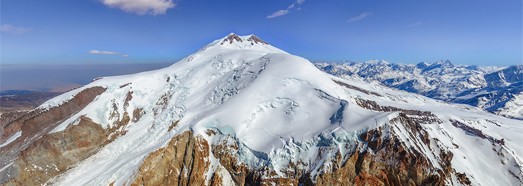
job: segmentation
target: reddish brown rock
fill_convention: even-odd
[[[105,130],[98,124],[93,122],[88,118],[82,117],[78,125],[71,125],[62,132],[45,135],[20,153],[20,155],[15,162],[14,169],[11,173],[14,177],[4,185],[39,185],[43,184],[51,178],[63,172],[68,169],[73,165],[97,152],[99,148],[107,143],[107,136]]]
[[[54,126],[57,122],[66,118],[77,112],[82,109],[95,99],[99,95],[103,93],[106,89],[102,87],[92,87],[81,91],[70,100],[64,103],[58,107],[53,107],[46,111],[37,109],[30,112],[10,123],[4,126],[3,132],[0,136],[0,142],[6,139],[18,131],[23,130],[25,135],[32,136],[36,133],[44,131],[49,128]]]
[[[209,151],[210,150],[207,141],[200,137],[195,137],[192,132],[188,131],[181,134],[171,139],[167,146],[153,152],[146,157],[139,169],[139,171],[132,185],[205,185],[206,181],[205,174],[209,168],[210,162],[208,161]],[[217,179],[215,182],[219,182]]]
[[[224,184],[221,175],[215,172],[206,184],[204,177],[195,176],[194,173],[201,175],[208,171],[209,162],[204,160],[209,151],[218,159],[220,164],[229,174],[236,185],[358,185],[444,185],[444,180],[454,171],[450,166],[451,154],[447,153],[443,155],[442,165],[446,168],[442,170],[435,169],[422,154],[413,149],[407,149],[397,137],[383,138],[381,129],[374,129],[360,135],[360,140],[368,145],[370,149],[362,151],[358,148],[344,160],[341,153],[337,153],[329,168],[323,168],[323,172],[312,178],[307,170],[301,170],[292,163],[288,166],[292,171],[286,171],[283,177],[278,176],[271,167],[252,168],[238,161],[238,145],[234,143],[218,143],[211,148],[207,147],[207,141],[200,137],[194,137],[191,132],[186,132],[172,139],[167,146],[152,153],[147,157],[139,170],[139,174],[133,185],[155,185],[162,184],[173,185],[200,184],[217,185]],[[214,136],[218,134],[214,131],[207,131],[207,135]],[[204,147],[200,151],[194,147]],[[224,138],[233,138],[229,136]]]

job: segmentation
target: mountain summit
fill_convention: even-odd
[[[230,33],[230,34],[220,39],[216,40],[206,46],[201,50],[205,50],[211,48],[216,48],[220,50],[226,49],[255,50],[262,52],[275,53],[287,53],[271,45],[253,34],[244,36],[240,36],[234,33]]]
[[[25,115],[4,125],[0,131],[0,184],[11,185],[235,185],[255,184],[272,185],[340,185],[344,184],[367,185],[465,185],[515,185],[522,184],[523,129],[520,121],[493,115],[472,107],[447,104],[424,97],[357,80],[349,81],[322,72],[306,59],[289,54],[268,44],[254,35],[244,36],[232,34],[213,42],[197,52],[167,68],[123,76],[105,77],[52,99]]]
[[[238,36],[237,34],[233,33],[231,33],[220,42],[220,45],[223,45],[228,43],[230,44],[234,44],[232,43],[237,42],[241,43],[244,42],[248,42],[252,45],[256,44],[267,45],[269,44],[256,36],[252,34],[247,36]]]

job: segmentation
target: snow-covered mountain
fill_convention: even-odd
[[[450,104],[383,86],[378,83],[344,79],[322,72],[306,59],[292,55],[272,46],[253,35],[245,36],[231,34],[209,44],[197,52],[164,69],[129,75],[101,78],[83,87],[73,90],[48,101],[29,113],[1,127],[0,146],[0,184],[9,185],[251,185],[259,184],[296,185],[500,185],[523,185],[523,134],[523,122],[491,114],[471,106]]]
[[[379,60],[375,60],[362,63],[353,62],[337,63],[317,63],[316,66],[320,69],[331,74],[341,77],[352,79],[356,78],[368,81],[377,81],[386,86],[414,93],[417,93],[428,97],[453,103],[461,103],[479,107],[493,113],[508,117],[523,119],[523,65],[517,65],[506,67],[482,67],[461,65],[457,66],[448,61],[441,61],[431,64],[422,62],[415,65],[409,64],[394,64]]]

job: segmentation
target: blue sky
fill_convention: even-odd
[[[233,32],[241,35],[254,34],[279,48],[311,60],[350,60],[363,61],[373,59],[382,59],[397,63],[433,62],[442,59],[448,59],[457,64],[496,65],[523,64],[522,0],[506,0],[502,1],[484,0],[465,1],[457,0],[422,1],[416,0],[229,0],[148,0],[109,0],[1,0],[1,22],[0,59],[2,64],[94,64],[117,63],[156,63],[173,62],[194,52],[207,43]]]

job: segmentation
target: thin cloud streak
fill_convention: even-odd
[[[95,50],[91,50],[87,53],[95,55],[118,55],[124,57],[128,57],[128,55],[127,54],[123,54],[118,52],[111,51]]]
[[[372,15],[374,13],[370,12],[364,12],[359,15],[355,17],[352,17],[347,21],[348,23],[360,21]]]
[[[117,8],[129,13],[134,13],[140,15],[150,14],[151,15],[158,15],[165,14],[167,10],[172,8],[177,5],[171,0],[100,0],[103,4],[109,7],[113,8]]]
[[[268,16],[266,17],[269,19],[285,15],[289,13],[289,10],[285,9],[286,10],[279,10],[275,12]]]
[[[289,5],[286,9],[279,10],[275,12],[274,12],[266,17],[268,19],[270,19],[286,15],[290,13],[290,11],[294,9],[301,10],[301,7],[297,7],[300,5],[304,3],[306,1],[304,0],[297,0],[297,1]]]
[[[2,24],[0,27],[0,32],[5,33],[7,33],[17,35],[21,35],[26,33],[30,31],[32,29],[16,26],[8,24]]]

